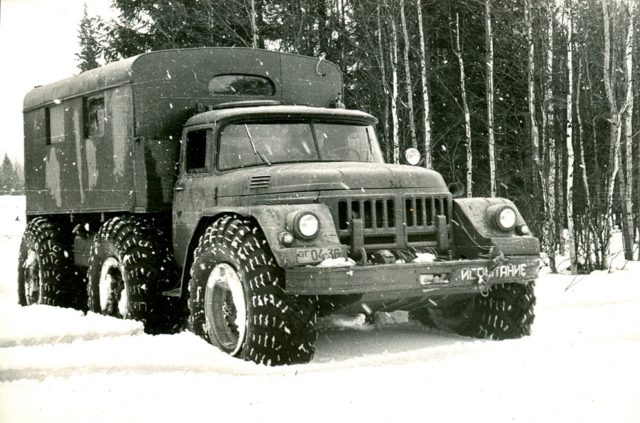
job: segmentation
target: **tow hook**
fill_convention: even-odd
[[[477,281],[480,292],[481,295],[486,298],[489,294],[489,287],[487,283],[488,281],[488,274],[489,274],[500,265],[509,261],[509,259],[505,257],[503,253],[501,252],[492,259],[492,266],[488,270],[487,275],[483,274],[478,274],[478,281]]]
[[[478,277],[478,281],[477,281],[481,296],[485,298],[489,296],[489,288],[487,284],[487,281],[484,275],[480,274]]]

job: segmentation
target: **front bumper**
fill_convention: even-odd
[[[335,295],[394,292],[402,296],[427,295],[445,295],[457,293],[476,293],[489,286],[500,283],[524,283],[537,278],[540,263],[538,256],[512,256],[498,263],[490,259],[440,261],[429,263],[414,263],[375,265],[334,268],[322,268],[311,266],[286,269],[286,291],[291,294],[304,295]]]

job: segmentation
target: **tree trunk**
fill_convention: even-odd
[[[459,16],[456,12],[456,49],[455,53],[458,59],[460,74],[460,81],[461,95],[464,113],[465,129],[466,161],[467,172],[466,175],[467,197],[472,197],[473,175],[473,163],[472,148],[470,115],[467,98],[465,76],[464,63],[461,51],[460,39]]]
[[[588,270],[592,270],[591,251],[591,241],[593,238],[594,245],[597,241],[591,219],[591,214],[593,209],[591,199],[588,176],[587,168],[584,151],[584,133],[581,110],[580,104],[580,100],[582,77],[582,58],[579,63],[578,74],[578,78],[576,88],[576,115],[578,127],[578,135],[579,157],[583,186],[586,205],[585,219],[583,219],[583,230],[585,233],[585,262]],[[596,251],[598,246],[596,244]]]
[[[250,23],[252,35],[252,48],[258,48],[258,30],[256,22],[256,9],[255,0],[250,0]]]
[[[427,77],[427,59],[426,44],[423,24],[421,0],[417,0],[417,5],[418,21],[420,41],[420,58],[421,80],[423,104],[423,115],[424,137],[423,141],[425,153],[425,167],[429,168],[433,168],[431,145],[431,121],[430,104]]]
[[[392,116],[393,134],[393,163],[399,163],[400,150],[399,135],[399,126],[397,102],[398,94],[398,74],[397,70],[398,62],[398,43],[396,25],[392,14],[390,18],[392,34],[391,62],[392,82],[391,112]]]
[[[535,73],[535,46],[533,38],[533,27],[531,17],[531,0],[525,0],[525,23],[527,30],[528,58],[528,71],[527,75],[528,91],[528,100],[529,122],[532,147],[532,157],[535,168],[535,175],[534,175],[536,190],[543,191],[542,187],[540,186],[542,179],[540,161],[540,145],[538,124],[536,119],[535,92],[535,83],[534,79]]]
[[[380,5],[378,2],[377,9],[377,35],[379,54],[379,65],[381,74],[384,97],[384,115],[382,121],[383,129],[383,133],[387,156],[387,159],[392,158],[392,154],[389,154],[391,149],[390,150],[389,123],[389,90],[386,72],[385,60],[385,56],[382,39],[382,29],[380,13]]]
[[[488,130],[490,181],[490,197],[497,197],[495,145],[494,126],[494,92],[493,69],[494,62],[493,53],[493,35],[491,21],[491,0],[485,0],[485,25],[486,47],[486,88],[487,110],[487,126]]]
[[[554,0],[547,0],[546,53],[546,61],[544,71],[544,82],[545,88],[544,93],[542,114],[543,126],[543,144],[544,164],[542,172],[543,198],[545,205],[545,221],[543,225],[543,240],[549,260],[549,264],[552,272],[557,272],[555,259],[556,249],[555,223],[556,205],[556,194],[555,190],[556,180],[556,148],[554,134],[554,120],[555,122],[553,99],[553,66],[554,24],[555,4]]]
[[[633,124],[634,95],[633,94],[633,78],[634,22],[635,8],[633,2],[629,2],[629,21],[625,49],[626,94],[624,120],[625,134],[625,170],[626,178],[623,195],[623,231],[625,242],[625,259],[629,260],[633,260],[634,223],[633,214]]]
[[[594,173],[598,175],[591,187],[594,193],[590,196],[592,208],[589,215],[589,225],[592,230],[594,249],[594,263],[597,269],[603,269],[603,248],[604,240],[602,230],[602,224],[607,222],[602,222],[602,205],[603,197],[602,190],[606,183],[606,178],[598,174],[600,170],[600,163],[598,151],[598,141],[597,122],[599,118],[598,114],[593,114],[590,120],[591,128],[591,135],[590,140],[593,153],[591,159],[593,165]],[[586,58],[585,75],[587,81],[589,110],[594,111],[594,84],[592,79],[589,64],[591,59],[589,50],[585,50],[584,54]]]
[[[412,84],[410,62],[409,58],[410,44],[405,14],[404,4],[404,0],[399,0],[401,23],[403,34],[403,39],[404,43],[403,54],[407,95],[407,103],[409,111],[409,121],[411,140],[411,145],[413,148],[417,148],[417,141],[416,128],[414,116],[413,93],[413,88]]]
[[[566,45],[568,85],[566,101],[566,143],[567,157],[566,180],[566,213],[568,236],[567,241],[569,249],[570,264],[572,274],[577,274],[577,269],[574,221],[573,220],[573,183],[574,161],[573,138],[573,52],[572,43],[573,45],[573,28],[571,0],[567,0],[568,5],[567,18],[567,47]]]
[[[317,19],[317,27],[314,32],[317,37],[317,46],[319,54],[328,54],[329,46],[328,48],[330,30],[327,30],[327,12],[326,1],[320,2],[315,2],[314,18]]]
[[[564,162],[565,162],[564,152],[566,147],[566,139],[565,144],[559,143],[556,147],[556,208],[555,225],[556,237],[555,237],[557,244],[556,248],[562,255],[566,255],[565,212],[565,181],[566,183]],[[562,129],[566,129],[563,125]]]
[[[606,216],[608,221],[608,225],[603,246],[603,266],[608,268],[610,265],[609,257],[610,249],[610,235],[613,228],[613,204],[615,184],[619,167],[619,156],[618,152],[620,144],[620,116],[614,96],[611,69],[611,46],[610,17],[608,7],[608,0],[601,0],[604,22],[604,36],[605,40],[604,51],[604,82],[606,95],[609,106],[610,116],[610,150],[609,154],[610,172],[608,176],[606,195]]]

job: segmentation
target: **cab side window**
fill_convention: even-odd
[[[186,138],[185,156],[186,160],[186,171],[190,173],[207,171],[207,139],[208,129],[200,129],[188,132]]]

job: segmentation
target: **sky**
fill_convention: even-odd
[[[0,0],[0,161],[6,152],[12,160],[23,161],[23,135],[22,102],[25,94],[36,85],[42,85],[62,79],[78,73],[75,57],[78,47],[77,32],[85,1],[90,15],[109,16],[110,0]]]

